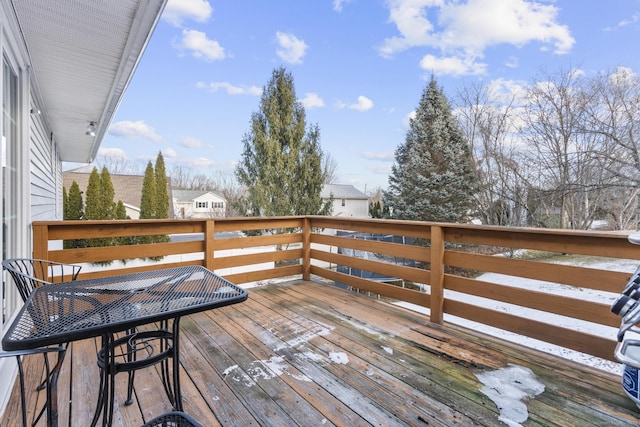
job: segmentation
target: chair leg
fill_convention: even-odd
[[[23,427],[27,427],[26,403],[25,395],[24,376],[24,372],[22,362],[22,356],[16,356],[19,372],[20,393],[21,395],[21,412]]]

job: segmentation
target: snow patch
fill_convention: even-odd
[[[342,364],[347,364],[348,362],[348,357],[346,353],[342,352],[330,352],[329,355],[330,360],[335,363]]]
[[[499,420],[511,427],[521,427],[521,423],[528,419],[528,412],[527,407],[523,400],[532,398],[544,392],[545,388],[544,384],[540,383],[533,372],[528,368],[512,364],[508,367],[493,371],[489,371],[476,374],[476,378],[484,384],[480,391],[490,398],[496,405],[500,412]]]
[[[384,346],[381,346],[382,349],[387,353],[391,355],[393,355],[393,353],[394,353],[392,348]]]

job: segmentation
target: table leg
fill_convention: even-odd
[[[180,317],[177,317],[173,323],[173,374],[174,396],[174,406],[177,411],[182,411],[182,402],[180,381],[180,377],[179,348],[179,325]]]
[[[57,388],[57,384],[59,373],[63,363],[66,352],[66,349],[58,352],[56,363],[52,370],[50,379],[47,379],[47,425],[50,427],[58,427],[58,409]],[[44,354],[47,359],[46,363],[48,366],[48,355]],[[48,374],[48,368],[47,370],[47,376]]]

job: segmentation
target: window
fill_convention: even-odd
[[[346,199],[342,198],[344,199],[341,199],[341,205],[342,207],[346,206]]]
[[[208,207],[208,203],[206,200],[205,202],[197,201],[196,204],[196,208],[199,209],[207,209]]]

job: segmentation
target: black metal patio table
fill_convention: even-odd
[[[93,422],[97,421],[102,412],[102,425],[111,425],[113,418],[114,392],[114,378],[120,364],[130,372],[140,367],[162,362],[163,383],[170,401],[177,411],[183,410],[179,377],[179,321],[182,316],[245,301],[248,296],[247,291],[233,284],[201,266],[187,266],[48,285],[37,288],[27,300],[2,340],[3,348],[7,350],[24,350],[102,336],[102,348],[98,354],[98,364],[101,368],[100,392]],[[122,363],[116,361],[116,349],[121,343],[134,348],[141,342],[145,346],[146,339],[168,338],[169,345],[144,360],[128,359]],[[51,396],[52,406],[47,422],[51,426],[57,426],[56,383],[60,362],[52,378]],[[160,328],[155,331],[136,332],[135,327],[160,322]],[[168,359],[172,359],[172,375],[168,375]],[[116,340],[116,334],[127,331],[127,335]]]

